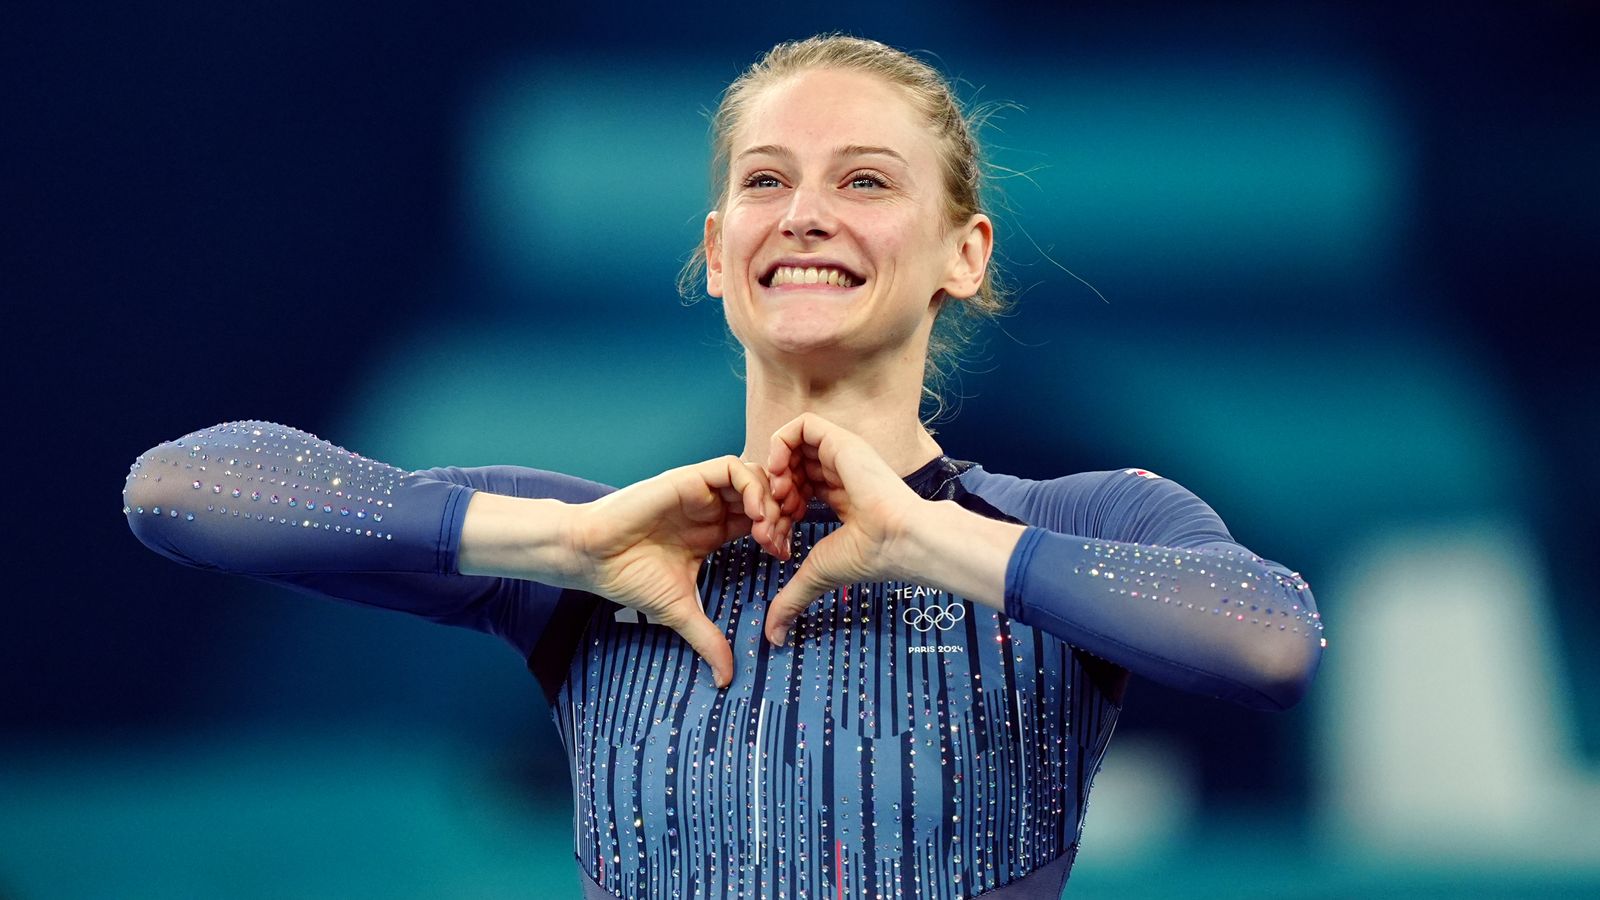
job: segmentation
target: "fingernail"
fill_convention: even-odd
[[[780,628],[778,632],[778,638],[776,642],[779,646],[786,644],[789,632],[789,626],[785,625]]]

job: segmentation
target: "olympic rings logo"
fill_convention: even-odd
[[[952,603],[947,606],[936,605],[925,608],[906,608],[902,614],[902,620],[924,634],[935,627],[942,631],[948,630],[964,619],[966,614],[966,607],[958,603]]]

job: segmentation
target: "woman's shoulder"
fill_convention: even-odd
[[[1182,490],[1179,486],[1146,469],[1131,467],[1116,469],[1083,471],[1045,478],[1031,478],[989,471],[980,464],[973,464],[962,473],[962,479],[969,489],[982,492],[1049,497],[1059,500],[1082,495],[1091,495],[1133,491],[1161,490],[1157,482]]]
[[[962,474],[964,486],[1007,514],[1024,522],[1061,532],[1123,540],[1147,539],[1176,517],[1191,519],[1197,512],[1207,519],[1216,517],[1209,507],[1188,489],[1147,469],[1136,467],[1078,472],[1050,478],[1028,478],[986,471],[982,466],[974,465]]]

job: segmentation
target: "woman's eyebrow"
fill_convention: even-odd
[[[904,157],[893,149],[887,147],[863,145],[847,145],[834,149],[833,156],[837,158],[870,155],[883,155],[894,159],[903,165],[908,165]],[[737,155],[735,161],[751,155],[766,155],[793,159],[794,153],[789,148],[773,144],[766,144],[748,148]]]
[[[768,144],[751,147],[741,152],[735,157],[735,161],[751,155],[767,155],[788,158],[794,157],[792,151],[779,145]]]
[[[883,155],[893,158],[903,165],[908,165],[905,159],[901,154],[890,148],[877,146],[857,145],[848,145],[834,150],[835,157],[851,157],[867,155]]]

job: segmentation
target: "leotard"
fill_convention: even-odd
[[[793,560],[777,562],[744,537],[708,557],[698,579],[707,612],[734,646],[735,674],[728,690],[715,688],[708,668],[674,632],[604,598],[534,582],[457,573],[456,556],[468,499],[475,490],[584,503],[611,488],[565,475],[513,466],[402,471],[284,426],[254,421],[219,424],[141,454],[124,483],[124,513],[139,540],[174,560],[495,634],[514,648],[540,684],[568,756],[574,793],[575,853],[588,897],[814,898],[892,896],[928,900],[1058,898],[1078,847],[1089,791],[1117,719],[1128,673],[1259,708],[1284,709],[1305,693],[1325,644],[1312,593],[1300,576],[1237,545],[1209,506],[1175,483],[1138,469],[1083,473],[1044,482],[1015,478],[941,456],[905,479],[919,495],[1027,525],[1006,569],[1005,613],[914,583],[854,584],[831,591],[797,620],[787,646],[773,647],[761,636],[766,604],[817,541],[839,525],[828,508],[814,504],[795,529]]]

